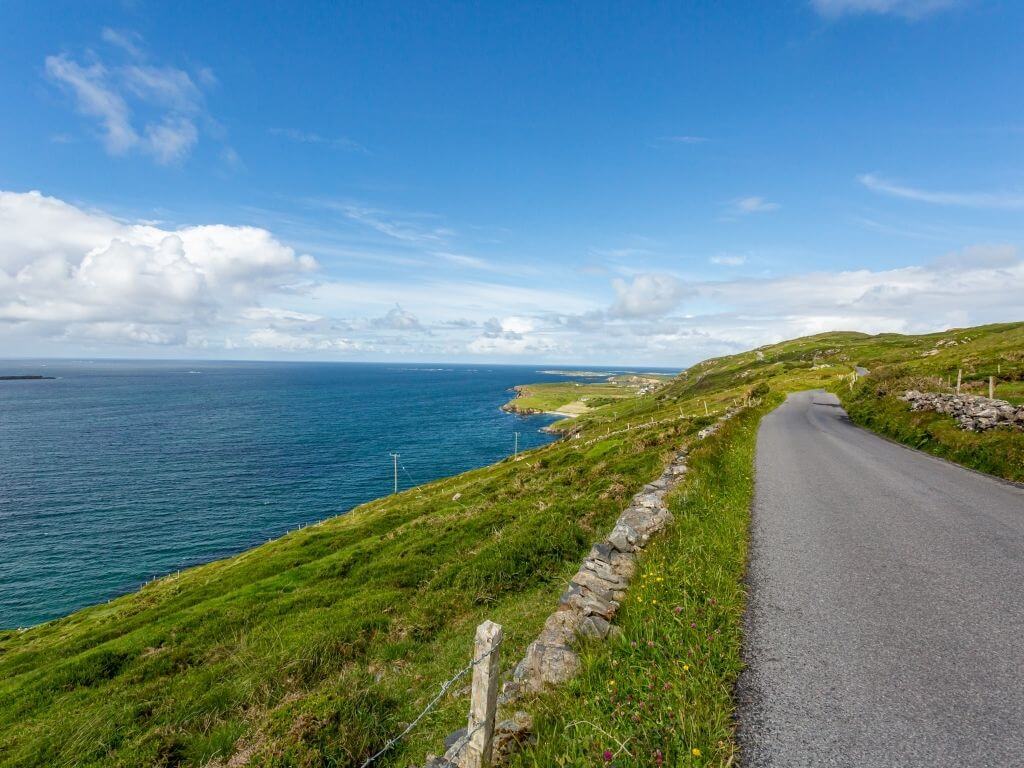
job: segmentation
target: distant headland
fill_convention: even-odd
[[[53,379],[56,377],[40,375],[0,375],[0,381],[30,380],[48,380]]]

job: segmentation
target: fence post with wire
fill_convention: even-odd
[[[440,689],[419,714],[398,734],[386,742],[384,746],[362,763],[361,768],[368,768],[409,734],[441,700],[452,686],[467,673],[472,671],[471,695],[467,728],[454,734],[454,742],[444,757],[428,761],[428,765],[458,766],[458,768],[491,768],[498,695],[500,687],[500,661],[499,652],[503,637],[503,629],[501,625],[488,620],[477,626],[472,662],[440,685]]]
[[[468,741],[465,754],[464,768],[490,768],[497,701],[500,684],[500,666],[499,649],[503,634],[502,626],[488,620],[477,626],[473,658],[484,660],[473,668],[470,708],[467,729]]]

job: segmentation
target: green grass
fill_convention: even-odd
[[[517,396],[503,406],[507,410],[520,413],[552,412],[563,412],[569,415],[577,415],[618,401],[637,397],[639,388],[643,383],[660,383],[670,381],[671,377],[650,374],[646,375],[618,375],[601,382],[578,382],[572,381],[525,384],[516,386]]]
[[[919,377],[905,375],[900,369],[880,372],[868,378],[852,392],[844,393],[843,400],[846,410],[855,422],[905,444],[980,471],[1018,482],[1024,482],[1024,435],[1020,430],[1001,428],[975,433],[961,429],[952,417],[932,412],[912,412],[906,403],[897,399],[896,394],[909,388],[920,388],[928,383]]]
[[[605,383],[549,382],[535,384],[521,385],[517,387],[517,396],[505,405],[506,410],[522,413],[547,412],[554,412],[568,404],[580,403],[580,410],[586,410],[589,401],[596,400],[601,404],[606,404],[610,400],[634,397],[634,391],[614,384]]]
[[[559,691],[540,697],[532,706],[537,734],[536,744],[513,761],[516,766],[571,766],[604,764],[609,753],[615,766],[652,766],[660,759],[668,766],[726,764],[735,754],[732,723],[732,688],[740,670],[741,624],[744,607],[742,579],[746,558],[749,507],[753,490],[753,460],[757,425],[762,414],[783,399],[778,394],[731,422],[691,453],[686,481],[668,500],[676,519],[670,530],[643,553],[637,575],[617,619],[623,634],[608,643],[582,645],[582,672]]]
[[[349,513],[234,557],[161,579],[132,594],[24,632],[6,632],[0,639],[0,766],[96,765],[202,765],[250,749],[254,765],[354,765],[409,720],[445,678],[467,661],[475,624],[490,616],[506,625],[508,665],[525,649],[590,543],[610,527],[629,496],[660,470],[666,454],[700,426],[697,422],[672,421],[601,440],[557,443],[502,463],[368,504]],[[452,698],[424,724],[414,740],[395,751],[386,764],[401,765],[416,759],[465,718],[465,701]]]
[[[540,764],[589,764],[620,748],[602,730],[627,744],[616,760],[650,764],[659,748],[667,764],[725,764],[732,755],[729,694],[737,670],[751,442],[758,416],[786,392],[820,386],[842,393],[863,423],[970,465],[1001,473],[1021,456],[1021,432],[973,438],[935,417],[923,428],[892,389],[912,381],[965,373],[967,386],[981,386],[991,372],[1010,388],[1024,381],[1024,323],[913,337],[843,333],[823,334],[700,363],[652,394],[614,399],[562,424],[568,439],[509,460],[376,501],[245,553],[155,581],[137,592],[25,631],[0,631],[0,766],[223,766],[231,756],[248,756],[249,766],[355,766],[413,718],[446,678],[468,660],[475,624],[488,617],[505,625],[504,669],[509,670],[538,631],[591,542],[604,536],[633,492],[660,472],[667,456],[732,404],[754,402],[754,409],[695,451],[686,487],[671,500],[678,523],[650,547],[641,564],[649,579],[629,596],[621,620],[627,642],[586,649],[584,673],[573,687],[533,701],[541,736],[532,757]],[[466,696],[452,695],[379,765],[406,766],[439,749],[444,735],[465,723]],[[873,371],[851,391],[846,381],[856,363]],[[610,702],[608,681],[631,690]],[[642,709],[638,697],[644,684],[650,685]]]
[[[987,396],[989,376],[996,378],[996,396],[1020,403],[1024,392],[1024,322],[964,329],[919,337],[902,337],[916,340],[916,344],[902,355],[893,355],[888,348],[871,349],[871,373],[851,389],[839,389],[844,406],[855,422],[910,446],[959,463],[970,468],[1015,481],[1024,481],[1024,432],[1003,426],[980,434],[961,430],[952,417],[930,412],[913,412],[897,397],[908,389],[951,392],[959,370],[962,374],[962,391]],[[938,354],[926,354],[938,349]]]

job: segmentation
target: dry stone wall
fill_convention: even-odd
[[[548,617],[538,637],[530,644],[499,697],[499,714],[495,730],[494,764],[498,764],[531,738],[532,723],[527,713],[519,710],[507,716],[501,711],[511,709],[521,697],[567,681],[579,671],[580,661],[573,647],[578,638],[607,639],[620,631],[613,622],[635,572],[637,554],[644,549],[651,537],[672,522],[673,517],[666,504],[666,496],[685,477],[687,452],[684,447],[675,455],[659,477],[644,486],[632,499],[607,537],[593,546],[560,598],[558,609]],[[447,750],[443,757],[429,756],[425,768],[462,768],[466,729],[450,734],[445,743]],[[714,423],[698,432],[697,439],[701,440],[713,434],[740,409],[729,410]]]
[[[926,393],[911,389],[898,398],[909,403],[912,411],[933,411],[953,416],[962,429],[978,432],[1002,426],[1024,428],[1024,406],[1016,406],[1002,400],[973,395],[962,394]]]

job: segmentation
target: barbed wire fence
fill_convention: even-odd
[[[475,658],[468,664],[446,680],[442,682],[438,691],[408,725],[400,732],[389,740],[375,753],[364,761],[359,768],[368,768],[379,758],[390,750],[412,732],[416,727],[438,704],[445,696],[454,684],[491,656],[498,653],[502,643],[501,638],[488,650]],[[488,721],[483,719],[454,743],[459,745],[453,754],[459,756],[475,734],[488,725]]]

